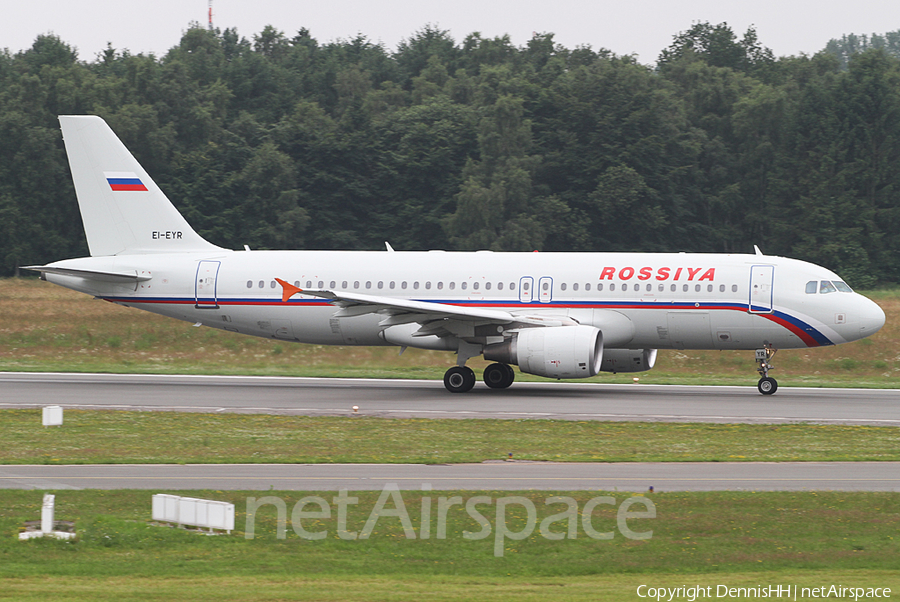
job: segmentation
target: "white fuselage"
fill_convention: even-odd
[[[421,252],[288,251],[207,251],[92,257],[55,262],[54,266],[100,271],[135,272],[150,279],[127,284],[49,273],[46,280],[119,304],[238,333],[297,342],[336,345],[380,345],[401,343],[383,338],[382,314],[335,316],[338,309],[322,297],[297,294],[285,301],[277,277],[306,290],[344,292],[469,307],[501,309],[515,315],[569,319],[602,330],[606,348],[720,349],[797,348],[837,344],[860,339],[880,329],[885,314],[871,300],[852,292],[807,292],[808,282],[841,281],[835,273],[807,262],[771,256],[708,254]],[[403,344],[437,349],[433,340],[403,340]]]

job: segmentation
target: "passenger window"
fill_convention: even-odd
[[[312,281],[310,280],[309,279],[306,283],[306,287],[307,289],[311,289],[312,287]],[[260,286],[262,289],[262,283],[261,281]]]
[[[406,281],[402,281],[401,285],[401,289],[404,290],[408,289],[407,288],[407,283]]]
[[[639,284],[635,284],[634,287],[634,291],[637,292],[640,290],[640,286]]]
[[[449,281],[448,287],[450,290],[454,290],[455,288],[455,282],[451,281],[450,283]]]
[[[591,285],[592,284],[588,283],[585,286],[585,291],[590,291],[591,289]],[[602,290],[602,283],[601,283],[599,284],[598,285],[598,289],[596,290]]]
[[[479,282],[475,281],[477,282],[473,282],[473,288],[474,290],[478,290],[479,288]]]
[[[689,285],[685,284],[683,286],[683,292],[688,292],[689,288]]]
[[[395,289],[395,283],[394,281],[390,281],[389,286],[390,289]]]
[[[565,291],[567,287],[566,283],[561,283],[560,287],[562,291]]]
[[[845,283],[841,281],[834,281],[833,283],[840,292],[853,292],[851,288]]]
[[[341,287],[343,289],[347,289],[348,287],[348,283],[347,281],[343,281]]]
[[[736,285],[732,285],[732,292],[737,292],[738,290],[738,285],[734,284]]]
[[[514,291],[516,287],[514,282],[511,282],[509,286],[509,290],[512,291]]]
[[[247,289],[252,288],[252,281],[247,281]]]
[[[300,282],[298,281],[294,281],[294,286],[299,288],[300,286]]]
[[[806,288],[805,290],[806,294],[815,294],[817,291],[818,286],[818,282],[816,281],[810,281],[806,283]]]
[[[442,290],[443,288],[443,282],[441,281],[440,280],[437,284],[437,288],[438,290]],[[426,283],[426,288],[430,288],[430,283]]]
[[[467,288],[467,282],[463,281],[461,284],[461,290],[466,290]]]
[[[417,281],[416,280],[413,284],[413,289],[418,290],[419,286],[419,282]]]
[[[528,291],[530,287],[529,281],[528,283],[527,281],[523,283],[523,289],[526,291]]]
[[[320,289],[324,288],[324,282],[322,281],[318,281],[318,288]]]
[[[549,283],[545,281],[542,286],[542,288],[545,292],[546,291],[549,289]]]
[[[264,288],[264,283],[263,281],[259,281],[258,284],[258,288]]]
[[[354,281],[353,287],[354,289],[358,289],[360,286],[360,282],[358,281]]]
[[[651,284],[647,284],[646,287],[646,291],[648,292],[652,291],[652,286]]]
[[[723,283],[719,288],[719,292],[720,292],[724,293],[726,289],[725,285]]]
[[[372,287],[372,283],[371,281],[367,281],[365,285],[366,290],[367,289],[371,289]]]
[[[498,282],[497,287],[498,290],[503,290],[503,282]]]
[[[337,288],[336,287],[336,283],[335,281],[331,281],[329,287],[331,289]]]
[[[707,292],[713,292],[713,286],[711,283],[707,288]]]
[[[573,291],[578,291],[579,289],[579,284],[577,283],[573,283]]]
[[[677,285],[673,284],[672,284],[670,288],[671,292],[676,292],[677,288]]]
[[[701,285],[697,284],[696,286],[695,284],[695,292],[700,292],[701,290]]]
[[[491,284],[489,281],[485,283],[485,289],[487,290],[491,290]]]
[[[658,291],[660,292],[664,292],[665,288],[665,285],[661,284],[659,284],[658,287]]]
[[[383,281],[378,281],[377,286],[378,289],[383,289],[384,284]]]
[[[270,280],[270,288],[274,289],[276,286],[276,281],[272,280],[271,282]]]
[[[426,290],[430,290],[431,288],[431,282],[426,280],[425,287]],[[438,288],[442,288],[442,283],[439,282],[438,284]]]
[[[614,291],[616,290],[616,286],[615,283],[610,283],[610,291]]]
[[[830,281],[826,281],[822,280],[820,284],[820,293],[825,294],[829,293],[836,292],[836,289]]]

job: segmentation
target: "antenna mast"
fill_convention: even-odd
[[[209,8],[208,13],[208,28],[211,32],[213,29],[213,0],[209,0],[208,4]]]

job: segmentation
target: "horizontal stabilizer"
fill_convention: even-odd
[[[117,272],[88,270],[82,269],[47,266],[24,266],[24,269],[46,273],[78,277],[96,281],[122,283],[129,282],[140,282],[152,280],[150,276],[139,275],[136,271],[129,271]]]

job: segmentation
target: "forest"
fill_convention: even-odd
[[[232,29],[212,30],[193,24],[163,57],[110,48],[88,61],[55,35],[40,35],[27,51],[0,51],[0,276],[18,275],[18,267],[88,254],[57,120],[59,114],[97,114],[106,120],[197,231],[215,244],[234,249],[383,249],[386,240],[397,250],[618,251],[753,252],[754,243],[766,253],[811,261],[834,270],[855,288],[900,282],[900,34],[843,37],[814,55],[775,57],[751,29],[739,36],[726,24],[698,23],[675,36],[653,66],[592,47],[565,48],[544,32],[517,48],[507,36],[491,38],[472,33],[459,42],[434,25],[415,32],[392,51],[361,36],[321,44],[305,28],[292,36],[268,26],[248,40]]]

